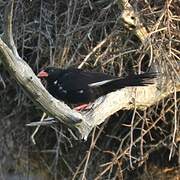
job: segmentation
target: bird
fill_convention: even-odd
[[[139,86],[143,86],[154,83],[153,79],[156,77],[156,73],[152,72],[134,75],[130,75],[124,78],[110,75],[104,73],[98,72],[92,72],[86,71],[79,69],[73,68],[63,69],[56,67],[51,67],[49,66],[44,68],[37,74],[38,78],[46,80],[47,84],[47,89],[50,94],[57,99],[63,101],[67,104],[73,104],[80,105],[85,108],[87,104],[95,101],[96,99],[109,93],[126,87]]]

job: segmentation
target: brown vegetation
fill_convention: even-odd
[[[110,94],[99,107],[99,101],[95,104],[95,108],[83,115],[83,125],[79,124],[75,127],[79,128],[82,136],[84,127],[88,127],[88,121],[94,128],[86,143],[76,139],[72,130],[59,123],[50,127],[41,127],[36,135],[36,147],[30,143],[30,136],[34,129],[24,126],[41,118],[41,111],[30,101],[21,88],[25,88],[25,93],[29,92],[27,86],[17,86],[14,78],[7,73],[6,68],[13,74],[11,66],[3,65],[5,56],[1,48],[0,71],[0,138],[0,169],[2,177],[9,171],[24,171],[27,176],[30,172],[39,173],[43,168],[43,173],[47,173],[51,178],[56,179],[72,178],[77,179],[125,179],[132,178],[143,179],[148,178],[161,179],[178,178],[179,153],[180,149],[179,119],[180,115],[178,90],[180,90],[179,43],[179,20],[180,5],[178,0],[170,1],[130,1],[130,5],[122,1],[92,1],[88,0],[48,1],[33,0],[29,1],[15,1],[13,20],[13,38],[20,57],[26,61],[36,73],[42,66],[53,65],[64,67],[75,66],[89,70],[100,71],[116,75],[124,76],[128,73],[144,71],[150,69],[159,73],[159,78],[153,87],[143,87],[146,89],[124,90]],[[7,1],[0,1],[0,7],[1,21],[4,27],[0,29],[3,32],[7,24],[4,9],[7,5]],[[12,51],[5,51],[12,57],[19,57],[11,45],[11,41],[7,41],[6,32],[0,46],[5,42]],[[101,123],[112,113],[123,109],[109,118],[104,123],[97,127],[96,126]],[[65,117],[75,117],[69,108]],[[28,94],[36,103],[38,98],[33,99],[34,94]],[[117,101],[112,107],[112,99]],[[63,104],[60,109],[64,113]],[[118,103],[123,98],[123,103]],[[20,73],[23,69],[17,69]],[[20,79],[15,76],[16,81]],[[134,108],[130,111],[124,110]],[[127,91],[130,98],[126,95]]]

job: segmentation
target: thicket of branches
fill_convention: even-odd
[[[153,171],[151,164],[166,168],[165,171],[178,169],[179,143],[180,139],[179,128],[179,119],[180,115],[179,108],[179,98],[175,87],[173,94],[144,111],[121,111],[115,114],[104,123],[98,127],[94,129],[87,142],[81,142],[76,140],[71,130],[60,124],[59,127],[41,127],[36,137],[37,144],[34,147],[29,138],[34,129],[25,127],[27,123],[41,119],[42,112],[33,105],[21,89],[16,83],[8,74],[0,61],[0,138],[0,163],[1,175],[6,170],[14,170],[23,169],[26,174],[37,169],[41,169],[52,177],[58,179],[67,177],[69,178],[96,179],[128,178],[138,176],[146,177],[151,176],[156,176],[159,172],[152,174],[147,171]],[[163,73],[175,82],[179,79],[179,35],[180,25],[179,27],[180,4],[178,0],[168,1],[130,1],[144,25],[151,34],[148,39],[148,43],[142,44],[140,40],[131,32],[124,27],[120,17],[121,12],[118,7],[116,1],[98,0],[94,1],[86,0],[55,0],[51,1],[45,0],[37,0],[27,1],[19,0],[15,3],[13,27],[13,32],[14,38],[19,54],[32,68],[37,73],[42,66],[53,65],[64,67],[73,66],[95,71],[100,71],[120,76],[124,76],[133,72],[146,71],[149,64],[159,68],[160,73]],[[0,1],[0,22],[3,25],[5,1]],[[0,29],[3,32],[3,26]]]

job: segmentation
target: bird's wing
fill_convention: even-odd
[[[88,86],[91,87],[100,87],[101,86],[109,83],[117,80],[117,79],[121,79],[119,78],[115,78],[113,79],[109,79],[100,81],[93,83],[89,83]]]
[[[98,91],[103,91],[105,94],[113,91],[116,90],[127,87],[134,86],[145,86],[150,84],[154,84],[155,81],[154,81],[157,76],[157,74],[152,72],[153,73],[147,73],[135,75],[128,76],[124,78],[116,78],[108,80],[106,80],[99,82],[89,84],[89,86],[93,89],[100,90]]]
[[[65,89],[74,90],[86,89],[94,85],[99,86],[107,82],[112,81],[112,79],[116,79],[116,77],[115,77],[101,73],[88,72],[80,71],[69,71],[62,77],[61,78],[62,85]]]

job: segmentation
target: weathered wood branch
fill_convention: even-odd
[[[0,38],[0,59],[1,59],[3,63],[5,68],[8,70],[11,75],[18,83],[28,95],[33,102],[34,102],[40,106],[45,112],[59,120],[72,128],[80,130],[80,134],[83,134],[83,129],[87,129],[88,127],[83,119],[82,115],[77,112],[73,110],[62,102],[56,99],[50,95],[41,83],[30,67],[29,67],[27,63],[20,58],[17,58],[12,52],[10,48],[8,48],[6,44]],[[81,122],[81,126],[77,125]]]
[[[11,22],[12,24],[13,5],[13,1],[11,1],[8,5],[6,11],[7,12],[5,18],[5,28],[3,36],[3,41],[1,38],[0,41],[0,58],[4,65],[4,69],[5,67],[11,75],[28,95],[32,101],[36,103],[42,109],[48,114],[59,120],[70,127],[79,131],[80,134],[84,134],[84,129],[86,133],[88,130],[88,126],[84,120],[81,114],[73,110],[62,102],[58,100],[51,96],[41,83],[40,81],[26,62],[19,56],[15,45],[14,42],[12,34],[12,27]],[[77,125],[81,122],[81,126]]]
[[[130,4],[128,0],[117,0],[117,3],[121,11],[122,11],[121,16],[122,21],[124,22],[124,26],[129,29],[129,30],[134,32],[141,41],[144,42],[148,36],[149,34],[146,29],[141,22],[138,16],[138,13],[134,11],[134,9],[131,4]]]
[[[144,110],[149,107],[158,102],[169,95],[174,92],[174,89],[173,84],[170,80],[169,83],[165,84],[164,85],[162,89],[157,88],[157,84],[141,87],[134,88],[130,87],[108,94],[104,99],[100,99],[96,101],[96,104],[95,104],[93,109],[86,113],[85,112],[85,117],[91,121],[91,125],[92,127],[97,126],[97,125],[102,123],[105,119],[116,112],[120,110],[125,110],[134,109],[135,107],[140,110]],[[180,91],[180,88],[177,84],[176,89],[176,91]]]
[[[4,40],[0,39],[0,57],[4,65],[4,66],[29,96],[31,100],[37,104],[42,109],[53,117],[57,119],[72,128],[78,130],[81,138],[86,138],[93,127],[94,127],[105,121],[109,116],[122,109],[131,109],[135,107],[138,109],[144,109],[154,104],[163,98],[167,96],[173,92],[174,83],[170,81],[166,82],[162,78],[159,82],[152,85],[147,86],[143,87],[129,87],[109,94],[96,100],[92,108],[88,111],[81,114],[74,111],[62,102],[52,97],[47,91],[33,72],[26,62],[21,58],[19,56],[12,37],[12,31],[11,27],[12,17],[12,6],[8,6],[11,7],[7,12],[11,12],[11,15],[6,16],[7,24],[5,31],[4,30],[5,34],[2,39]],[[175,90],[180,91],[180,87],[178,83]],[[9,27],[10,29],[6,31]]]

